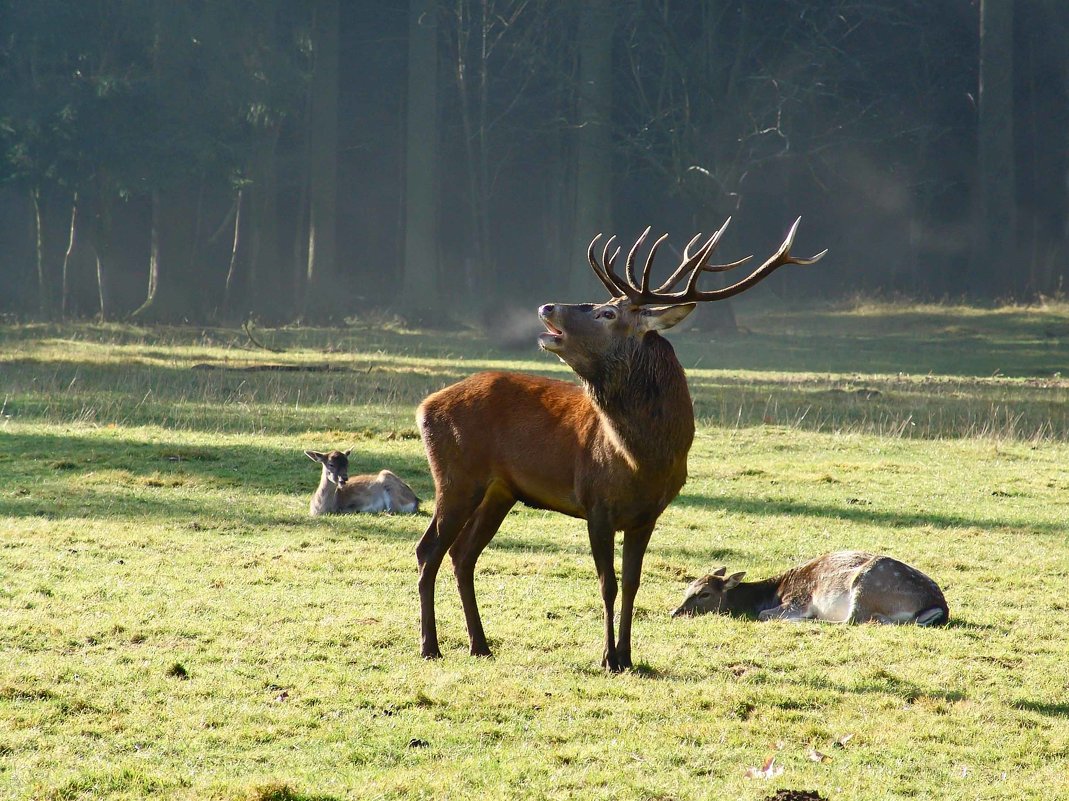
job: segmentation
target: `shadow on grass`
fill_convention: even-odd
[[[158,475],[192,476],[209,480],[219,486],[258,492],[288,493],[311,496],[319,481],[320,467],[305,456],[302,450],[250,444],[188,445],[177,432],[173,441],[36,433],[4,433],[4,462],[34,466],[25,472],[38,479],[62,474],[70,476],[104,470],[126,470],[135,476]],[[404,478],[425,487],[422,497],[429,496],[431,484],[422,450],[410,455],[384,452],[374,441],[360,440],[350,457],[350,474],[375,473],[387,466]]]
[[[677,502],[684,506],[703,507],[740,514],[755,515],[764,517],[785,515],[846,520],[857,523],[898,527],[910,527],[926,525],[942,528],[1028,529],[1045,533],[1063,533],[1064,525],[1051,522],[1043,523],[1032,520],[984,518],[924,512],[917,513],[886,511],[850,505],[836,506],[789,500],[760,500],[747,497],[718,495],[707,497],[687,494],[680,495]]]
[[[1069,702],[1041,702],[1026,700],[1018,700],[1014,705],[1016,708],[1034,712],[1053,717],[1069,717]]]
[[[306,521],[285,509],[304,509],[319,481],[319,468],[300,451],[253,445],[190,446],[179,441],[148,441],[126,438],[17,433],[4,435],[4,453],[0,465],[0,479],[6,491],[0,494],[0,515],[55,519],[93,517],[143,518],[154,515],[173,520],[192,521],[213,516],[213,523],[294,525]],[[374,473],[386,466],[411,483],[427,507],[434,493],[422,454],[401,455],[378,450],[372,442],[363,441],[351,457],[351,473]],[[188,497],[185,481],[216,491],[206,498]],[[388,529],[374,525],[375,515],[352,515],[354,525],[364,528],[370,525],[385,534]],[[294,496],[294,505],[279,509],[265,494]],[[420,514],[414,530],[422,531],[426,524],[426,514]],[[111,477],[106,471],[122,471]]]
[[[951,608],[950,620],[944,624],[934,628],[960,629],[963,633],[968,634],[972,632],[987,631],[997,632],[1001,634],[1008,634],[1010,628],[1006,627],[974,622],[968,619],[955,614],[954,610]]]
[[[288,784],[282,783],[272,783],[251,788],[244,796],[249,801],[341,801],[339,797],[314,793],[307,793],[296,790]]]

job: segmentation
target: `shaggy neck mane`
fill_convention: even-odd
[[[694,431],[693,410],[684,372],[669,342],[655,332],[650,332],[640,339],[628,339],[599,361],[597,372],[589,377],[582,377],[588,393],[596,406],[605,416],[630,452],[641,461],[670,461],[686,455],[692,442]]]

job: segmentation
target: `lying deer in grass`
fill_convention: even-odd
[[[418,511],[419,499],[408,485],[394,473],[385,469],[376,475],[348,476],[350,450],[325,453],[314,451],[304,451],[308,457],[322,465],[321,481],[310,502],[310,514],[314,516],[333,513],[364,512],[373,513],[382,512],[411,514]]]
[[[894,558],[855,551],[841,551],[823,555],[778,576],[760,581],[742,582],[745,571],[726,576],[726,567],[694,581],[687,589],[684,601],[673,613],[673,617],[718,612],[755,616],[760,620],[778,619],[795,621],[810,619],[842,623],[913,623],[923,626],[948,622],[948,608],[942,592],[935,582],[921,571]]]
[[[710,266],[708,262],[728,223],[693,251],[701,236],[694,236],[670,277],[656,289],[650,289],[650,267],[667,234],[652,244],[639,280],[634,272],[635,258],[650,229],[637,238],[626,259],[626,280],[613,269],[621,250],[608,241],[599,261],[595,255],[596,237],[588,249],[588,263],[613,298],[605,303],[547,304],[537,311],[547,330],[538,337],[541,348],[556,355],[579,375],[580,385],[548,378],[500,372],[479,373],[425,398],[416,415],[437,490],[436,512],[417,548],[423,657],[440,657],[434,606],[436,575],[447,552],[451,555],[473,655],[491,655],[477,606],[474,584],[474,564],[516,502],[585,519],[604,606],[604,667],[614,671],[631,667],[631,625],[643,558],[657,518],[684,485],[694,430],[693,409],[684,372],[670,344],[659,333],[681,322],[700,302],[720,300],[743,292],[785,264],[809,264],[819,259],[794,259],[788,252],[798,226],[797,220],[777,252],[749,276],[728,288],[700,292],[696,283],[703,272],[728,270],[745,262]],[[616,531],[623,531],[622,599],[618,641],[614,636],[614,607],[618,589],[613,560]],[[686,289],[672,291],[685,278]]]

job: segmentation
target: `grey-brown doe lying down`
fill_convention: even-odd
[[[823,555],[773,578],[743,583],[744,571],[727,576],[724,567],[689,584],[683,603],[673,612],[673,617],[717,612],[755,616],[761,620],[779,619],[792,621],[811,619],[843,623],[913,623],[924,626],[948,622],[949,614],[944,595],[936,583],[921,571],[892,557],[857,551],[840,551]]]
[[[322,465],[321,480],[310,502],[310,512],[312,516],[335,513],[360,512],[374,513],[383,512],[408,514],[417,512],[420,501],[410,486],[388,469],[374,475],[348,476],[350,450],[325,453],[314,451],[305,451],[305,455]]]

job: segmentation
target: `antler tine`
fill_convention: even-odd
[[[626,297],[637,305],[642,302],[639,290],[615,273],[614,266],[622,248],[618,246],[611,256],[607,254],[615,238],[614,235],[606,244],[603,254],[602,261],[608,277],[617,288],[617,292],[613,297]]]
[[[631,287],[638,291],[639,286],[634,274],[634,264],[636,255],[639,249],[651,231],[652,226],[648,226],[636,240],[628,254],[625,266],[625,274]]]
[[[701,270],[695,270],[685,291],[663,295],[662,300],[671,303],[679,303],[720,300],[725,299],[742,292],[764,279],[778,268],[786,264],[808,265],[817,262],[827,253],[827,249],[807,259],[798,258],[791,255],[789,251],[801,220],[800,216],[792,226],[780,247],[768,260],[747,277],[728,287],[718,290],[702,291],[696,290],[696,282]]]
[[[588,261],[592,269],[598,278],[608,290],[612,297],[622,297],[623,295],[618,287],[613,284],[604,270],[598,263],[595,254],[595,246],[601,238],[602,234],[598,233],[591,242],[588,248]]]
[[[687,261],[691,259],[690,249],[703,235],[699,232],[693,237],[684,249],[683,261]]]
[[[700,234],[692,239],[684,251],[684,258],[681,264],[663,284],[655,290],[655,294],[667,292],[677,285],[682,278],[689,272],[693,270],[693,275],[698,275],[705,269],[705,265],[732,220],[730,215],[722,225],[694,255],[690,255],[690,247],[700,238]],[[693,286],[693,280],[687,284]]]
[[[643,297],[649,294],[649,281],[651,265],[659,248],[663,242],[667,240],[669,234],[665,233],[654,242],[644,264],[641,281],[640,292]],[[692,239],[691,244],[696,241]]]
[[[730,263],[704,266],[702,270],[709,272],[725,272],[742,265],[753,259],[753,255],[752,254]]]

